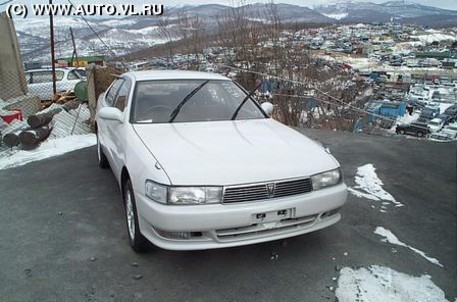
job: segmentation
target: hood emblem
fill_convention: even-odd
[[[273,197],[274,195],[275,187],[275,183],[270,183],[266,184],[267,193],[269,198]]]

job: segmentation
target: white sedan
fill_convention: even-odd
[[[126,73],[117,78],[98,101],[96,120],[99,165],[104,168],[110,166],[119,183],[123,198],[130,244],[135,251],[144,251],[150,242],[159,247],[172,250],[196,250],[238,246],[286,238],[312,232],[335,224],[341,217],[339,210],[346,201],[347,191],[339,164],[331,154],[319,144],[269,117],[274,107],[269,103],[259,104],[240,86],[228,78],[215,74],[185,71],[140,71]]]
[[[33,94],[44,100],[51,100],[53,95],[53,78],[51,69],[36,69],[24,71],[29,93]],[[56,92],[73,91],[76,84],[85,79],[85,70],[81,68],[55,68],[56,80]]]

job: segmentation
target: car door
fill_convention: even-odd
[[[31,94],[37,95],[40,99],[45,100],[51,100],[53,95],[53,80],[52,71],[48,70],[43,70],[41,71],[35,71],[31,72],[30,82],[28,86],[28,89]],[[55,75],[56,73],[56,87],[57,93],[59,90],[60,80],[61,82],[65,73],[61,70],[56,70]]]
[[[97,122],[97,134],[101,144],[106,157],[112,166],[113,168],[113,142],[111,141],[111,137],[109,133],[109,128],[111,125],[110,121],[98,117]],[[106,107],[113,107],[119,89],[125,80],[122,78],[117,78],[111,85],[107,90],[104,95],[99,101],[101,103],[96,106],[100,109]]]
[[[112,167],[115,175],[120,175],[121,170],[124,164],[124,155],[125,151],[124,149],[126,137],[125,132],[125,124],[128,123],[128,118],[126,115],[126,110],[128,103],[129,98],[132,85],[130,79],[125,79],[120,86],[113,103],[113,107],[117,108],[123,113],[122,118],[122,122],[110,120],[111,121],[107,121],[107,131],[108,139],[111,142],[110,147],[112,148],[111,153],[113,158],[113,162]]]

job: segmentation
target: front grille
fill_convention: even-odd
[[[303,179],[294,180],[273,182],[260,184],[231,187],[225,188],[223,199],[223,203],[233,203],[254,201],[261,200],[268,200],[266,199],[285,197],[307,193],[312,191],[311,179],[307,178]]]

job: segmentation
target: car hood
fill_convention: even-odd
[[[146,146],[158,161],[168,176],[172,185],[228,185],[243,184],[276,180],[307,176],[339,167],[338,162],[320,145],[303,135],[272,119],[254,120],[207,122],[152,124],[133,124],[134,129]]]

